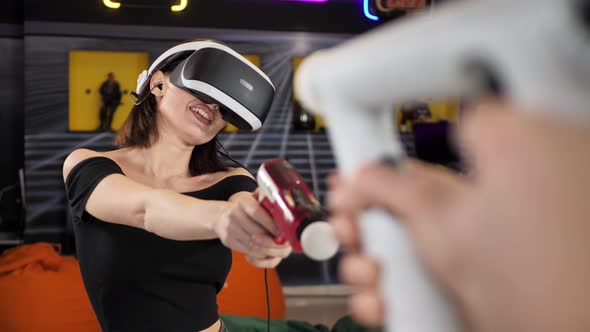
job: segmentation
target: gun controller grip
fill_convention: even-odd
[[[458,332],[462,331],[461,325],[455,312],[422,265],[405,229],[396,219],[385,210],[379,209],[373,209],[365,212],[361,217],[360,227],[366,252],[381,263],[382,275],[380,287],[385,299],[387,320],[385,330],[389,332],[410,332],[414,331],[427,332]]]

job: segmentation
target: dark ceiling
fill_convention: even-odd
[[[120,0],[122,7],[117,10],[106,8],[101,0],[24,0],[24,18],[28,21],[43,21],[93,23],[147,25],[186,27],[197,27],[266,30],[344,33],[360,33],[377,25],[365,17],[362,10],[362,0],[329,0],[322,3],[300,2],[281,0],[188,0],[188,6],[184,12],[173,13],[168,9],[171,4],[178,3],[180,0]],[[10,0],[14,7],[13,11],[18,11],[22,0]],[[3,20],[11,21],[10,17]]]
[[[7,24],[18,24],[22,23],[23,19],[23,0],[4,0],[2,4],[2,9],[0,12],[0,23]]]

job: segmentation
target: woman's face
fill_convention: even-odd
[[[158,111],[160,114],[159,124],[162,130],[162,135],[166,132],[171,131],[177,135],[188,144],[193,145],[201,145],[211,140],[226,124],[221,115],[218,104],[206,104],[194,96],[170,83],[169,78],[166,76],[161,92],[161,98],[158,98]]]

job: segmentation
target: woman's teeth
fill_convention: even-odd
[[[210,120],[208,115],[207,112],[204,111],[200,109],[198,109],[194,107],[191,108],[192,111],[197,113],[203,117],[208,120]]]

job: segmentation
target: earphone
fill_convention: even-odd
[[[148,93],[145,97],[138,101],[139,96],[135,91],[131,91],[133,92],[130,92],[130,96],[132,103],[136,106],[137,106],[144,102],[145,100],[149,95]],[[157,88],[160,90],[164,89],[163,88],[163,83],[159,82],[161,83],[157,83],[150,91],[150,92]]]

